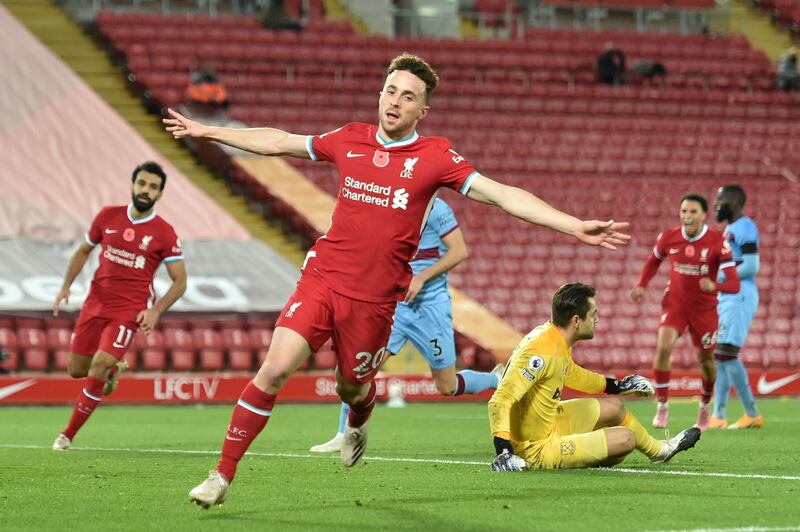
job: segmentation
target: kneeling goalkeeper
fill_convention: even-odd
[[[692,448],[700,438],[700,431],[697,427],[688,428],[669,440],[655,440],[625,407],[619,397],[585,398],[560,401],[564,386],[586,393],[620,395],[633,394],[642,396],[653,395],[653,383],[639,375],[630,375],[619,381],[608,378],[577,365],[571,358],[572,347],[577,341],[592,338],[599,319],[595,288],[579,283],[565,284],[555,292],[552,302],[552,319],[529,333],[514,350],[500,383],[489,403],[489,419],[497,456],[492,465],[493,471],[518,471],[524,469],[551,469],[611,466],[621,462],[636,448],[656,463],[667,463],[678,453]]]

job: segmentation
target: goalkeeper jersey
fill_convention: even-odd
[[[585,393],[596,394],[604,391],[606,382],[604,376],[583,368],[571,359],[571,348],[562,334],[550,321],[530,332],[514,349],[501,382],[489,402],[489,417],[492,434],[517,442],[542,440],[556,432],[556,417],[562,392],[565,386]]]

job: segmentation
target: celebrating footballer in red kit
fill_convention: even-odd
[[[722,233],[705,225],[708,206],[707,200],[699,194],[686,194],[680,202],[681,225],[666,230],[658,236],[654,249],[643,267],[639,280],[629,296],[636,302],[643,296],[645,288],[657,271],[662,261],[667,258],[670,264],[670,277],[662,302],[657,351],[654,361],[655,385],[658,404],[653,426],[657,428],[665,428],[668,421],[668,399],[671,351],[679,337],[688,327],[701,369],[702,382],[701,401],[698,414],[697,427],[704,431],[708,428],[711,416],[709,405],[715,380],[713,356],[718,326],[717,293],[735,293],[739,291],[740,283],[730,249]],[[716,283],[718,271],[725,269],[725,282]]]
[[[164,122],[176,138],[206,138],[266,156],[282,155],[333,162],[338,170],[340,187],[330,229],[308,253],[297,288],[282,311],[264,364],[242,394],[231,417],[218,464],[205,481],[190,491],[190,499],[205,508],[224,502],[240,458],[267,423],[280,388],[302,362],[331,337],[337,357],[337,394],[351,407],[340,455],[345,466],[354,466],[366,449],[367,423],[376,402],[374,378],[384,358],[396,303],[403,299],[412,275],[409,263],[418,247],[420,235],[439,188],[448,187],[476,201],[493,205],[521,219],[574,236],[584,243],[611,248],[628,243],[627,224],[610,221],[582,221],[555,209],[528,192],[493,181],[477,172],[444,138],[421,136],[415,128],[429,111],[429,99],[439,80],[432,68],[419,57],[404,53],[392,61],[379,98],[379,125],[353,123],[319,136],[296,135],[272,128],[239,129],[212,127],[197,123],[172,110]]]
[[[179,240],[173,227],[153,211],[166,183],[166,175],[158,163],[148,162],[136,167],[132,177],[132,204],[105,207],[97,214],[82,244],[70,261],[63,285],[54,303],[54,315],[58,314],[61,302],[69,300],[70,288],[95,246],[101,245],[99,264],[73,333],[68,370],[73,379],[86,377],[86,384],[79,397],[69,424],[55,440],[53,450],[67,450],[79,429],[88,419],[104,395],[111,393],[116,387],[120,371],[126,368],[123,358],[135,333],[140,327],[149,335],[160,317],[184,292],[186,285],[186,274]],[[155,272],[163,261],[173,282],[165,296],[156,303],[152,282]]]

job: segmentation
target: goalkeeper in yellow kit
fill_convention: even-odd
[[[666,463],[677,453],[692,448],[700,438],[700,430],[694,427],[685,430],[669,440],[655,440],[625,408],[622,400],[616,397],[586,398],[560,401],[564,386],[587,393],[653,395],[653,383],[639,375],[630,375],[618,381],[580,367],[571,358],[572,347],[577,341],[592,338],[598,318],[595,288],[579,283],[563,285],[552,298],[552,319],[530,332],[518,345],[513,352],[501,381],[489,403],[489,419],[497,455],[491,467],[496,471],[517,471],[528,468],[539,469],[575,468],[617,465],[636,448],[657,463]]]

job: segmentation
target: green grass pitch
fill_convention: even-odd
[[[532,530],[800,530],[800,400],[760,400],[766,423],[762,430],[705,432],[698,446],[664,466],[652,466],[644,456],[635,452],[618,468],[552,472],[492,473],[489,466],[493,453],[484,403],[413,404],[399,410],[378,406],[371,422],[369,448],[361,464],[346,470],[335,456],[310,455],[309,446],[327,440],[335,430],[338,413],[336,405],[276,405],[272,420],[244,458],[226,504],[206,511],[188,502],[188,490],[202,480],[215,462],[232,407],[100,407],[67,452],[51,452],[50,445],[71,412],[67,407],[0,407],[0,530],[221,530],[325,530],[334,531],[375,530],[443,531]],[[673,434],[695,422],[696,403],[673,401],[670,428]],[[629,401],[629,408],[648,426],[655,405],[646,401]],[[741,410],[733,399],[731,421]]]

